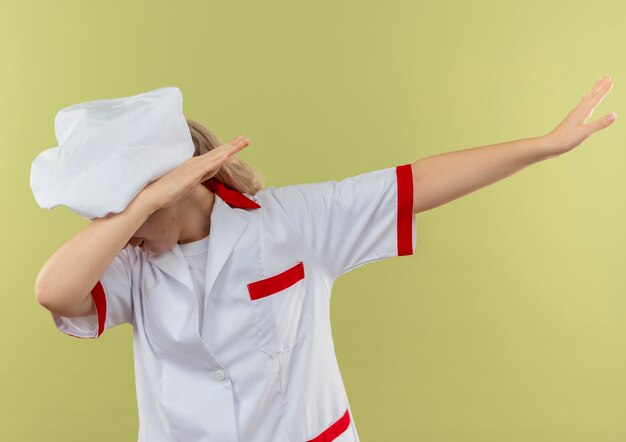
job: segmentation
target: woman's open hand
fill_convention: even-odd
[[[143,203],[147,204],[151,213],[159,209],[168,207],[184,197],[199,184],[213,177],[228,158],[241,150],[250,144],[249,137],[241,135],[223,145],[215,148],[204,154],[189,158],[180,165],[158,179],[150,183],[139,193],[137,197],[144,199]]]
[[[612,88],[613,82],[609,74],[597,80],[592,89],[584,96],[578,104],[555,129],[545,136],[546,141],[549,151],[549,156],[558,155],[570,151],[581,143],[590,136],[612,124],[615,120],[617,116],[614,112],[604,116],[589,124],[584,124],[591,115],[595,109]]]

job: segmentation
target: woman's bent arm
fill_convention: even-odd
[[[130,239],[146,220],[152,212],[151,206],[145,203],[140,193],[126,208],[123,212],[110,214],[105,217],[95,219],[59,248],[54,253],[45,263],[37,276],[35,287],[37,301],[49,310],[64,316],[80,316],[84,314],[85,304],[91,304],[91,291],[117,255],[127,244]]]

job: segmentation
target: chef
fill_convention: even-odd
[[[582,124],[612,85],[606,78],[597,84],[557,128],[545,136],[456,152],[362,173],[342,180],[279,187],[269,186],[252,193],[243,192],[217,178],[220,167],[251,142],[241,136],[202,155],[190,156],[188,132],[182,125],[180,90],[165,88],[126,98],[84,103],[58,119],[64,129],[57,128],[58,149],[36,158],[31,169],[31,187],[39,204],[46,209],[63,204],[93,222],[60,248],[41,269],[36,286],[38,301],[50,311],[57,329],[77,338],[98,338],[107,329],[126,322],[132,325],[139,426],[138,441],[273,441],[356,441],[360,440],[335,355],[330,326],[330,297],[335,278],[369,262],[414,254],[416,243],[415,214],[442,204],[512,174],[530,164],[568,152],[594,132],[610,125],[614,119],[603,118],[601,123]],[[99,198],[107,189],[92,180],[102,180],[117,167],[125,170],[109,183],[113,191]],[[93,170],[89,180],[79,176],[81,161]],[[138,147],[137,125],[151,135]],[[70,280],[57,276],[66,267],[77,274]],[[88,160],[95,147],[102,147],[97,161]],[[177,144],[177,154],[159,155]],[[116,160],[107,163],[106,148]],[[137,163],[134,152],[149,162]],[[106,141],[114,132],[114,143]]]

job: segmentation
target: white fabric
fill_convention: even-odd
[[[199,308],[198,310],[199,318],[199,329],[202,330],[202,325],[204,308],[205,290],[205,279],[206,271],[209,236],[199,240],[184,244],[178,244],[182,253],[185,258],[190,269],[193,284]]]
[[[58,145],[42,151],[31,163],[30,185],[37,203],[42,207],[49,210],[63,204],[81,216],[90,219],[105,217],[109,212],[120,213],[145,186],[175,168],[193,155],[195,150],[187,122],[182,112],[182,92],[176,87],[164,87],[132,96],[79,103],[60,110],[55,116],[55,133]]]
[[[129,247],[121,250],[99,280],[106,294],[106,313],[105,330],[123,323],[133,323],[133,299],[130,295],[135,288],[131,287],[132,283],[131,272],[132,267],[129,254]],[[67,334],[81,338],[97,336],[98,328],[98,318],[96,314],[82,317],[65,317],[51,314],[57,328]]]
[[[158,255],[131,247],[124,249],[100,279],[106,292],[107,309],[97,313],[106,316],[105,330],[125,321],[132,324],[139,423],[138,442],[210,442],[299,442],[312,440],[348,412],[352,422],[340,435],[324,442],[355,442],[359,439],[335,353],[330,324],[330,301],[333,282],[341,274],[366,263],[397,256],[398,193],[395,168],[391,167],[336,181],[264,189],[249,197],[262,206],[256,209],[232,208],[216,195],[212,212],[205,280],[204,318],[201,334],[197,326],[198,311],[191,273],[178,243],[171,251]],[[288,287],[264,297],[251,300],[250,285],[297,267],[302,262],[305,276]],[[69,318],[53,315],[59,330],[86,338],[98,338],[97,317]],[[415,216],[411,216],[412,253],[416,243]],[[353,293],[356,311],[359,296]],[[388,299],[394,293],[382,293]]]

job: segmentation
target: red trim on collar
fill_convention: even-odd
[[[227,186],[213,177],[208,180],[201,183],[205,186],[205,187],[222,198],[229,206],[240,208],[260,208],[260,205],[240,192],[236,190],[225,187]]]

